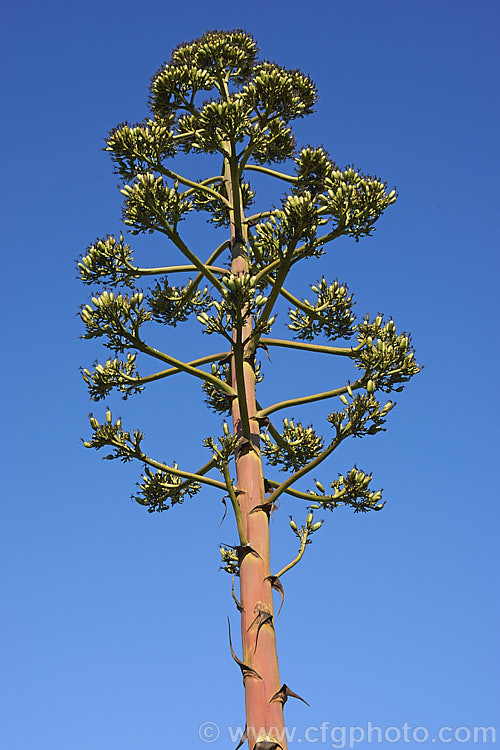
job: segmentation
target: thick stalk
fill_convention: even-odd
[[[254,418],[257,412],[255,393],[255,376],[251,361],[243,359],[243,378],[237,374],[233,355],[232,376],[233,389],[239,390],[239,398],[233,399],[233,431],[242,438],[236,461],[238,500],[248,547],[241,550],[240,567],[241,626],[243,655],[243,663],[256,672],[247,672],[244,678],[246,717],[249,750],[258,750],[260,743],[276,743],[285,750],[287,746],[284,728],[283,705],[280,700],[271,701],[281,687],[278,667],[271,582],[269,518],[264,510],[253,510],[265,502],[263,475],[259,444],[259,424]],[[226,160],[225,173],[231,206],[232,274],[239,275],[245,273],[248,268],[245,250],[247,238],[240,196],[236,157],[232,163]],[[250,341],[253,325],[250,317],[233,334],[233,342]],[[240,410],[243,398],[248,419],[250,441],[244,435]]]

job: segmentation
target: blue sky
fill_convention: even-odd
[[[450,727],[498,724],[498,398],[497,284],[498,274],[498,4],[487,0],[474,4],[451,0],[319,2],[183,3],[84,2],[21,2],[4,7],[2,54],[4,116],[2,121],[3,379],[2,644],[2,746],[9,750],[157,750],[175,746],[201,748],[198,725],[213,720],[222,728],[214,749],[233,747],[226,728],[244,723],[241,677],[228,652],[226,615],[239,632],[228,576],[219,570],[218,543],[235,541],[231,520],[219,526],[223,509],[218,493],[209,491],[159,516],[129,501],[141,468],[102,461],[79,442],[88,432],[87,413],[102,415],[106,406],[90,402],[78,371],[103,353],[96,344],[79,340],[81,325],[76,313],[89,292],[75,278],[74,260],[95,237],[120,230],[120,193],[102,139],[115,123],[146,117],[148,80],[178,43],[200,36],[206,29],[243,27],[255,35],[263,57],[310,74],[321,92],[317,112],[297,126],[298,142],[324,145],[339,165],[352,164],[397,186],[399,199],[379,223],[375,236],[358,243],[341,240],[293,278],[300,295],[322,274],[348,282],[359,314],[383,312],[413,334],[418,357],[427,367],[398,398],[384,434],[344,446],[317,475],[325,484],[357,461],[385,491],[385,511],[356,517],[346,509],[329,516],[300,566],[285,577],[286,602],[277,624],[281,677],[312,705],[288,702],[285,717],[301,734],[307,726],[397,726]],[[198,388],[177,377],[123,403],[116,395],[108,401],[127,425],[144,429],[153,454],[191,466],[203,463],[202,437],[220,432],[220,418],[205,412]],[[271,401],[314,381],[314,391],[338,381],[323,359],[299,361],[277,353],[267,367],[263,393]],[[286,500],[273,524],[273,562],[278,567],[296,554],[295,540],[288,528],[288,513],[301,518],[300,501]],[[189,328],[162,333],[158,344],[179,357],[212,349],[213,343]],[[320,428],[328,409],[318,406],[293,415]],[[207,251],[217,243],[208,225],[199,224],[192,237]],[[135,243],[145,254],[166,249],[145,237]]]

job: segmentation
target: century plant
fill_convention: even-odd
[[[393,320],[369,315],[358,321],[353,312],[353,298],[346,284],[322,277],[311,285],[310,300],[297,297],[285,286],[290,271],[297,263],[322,256],[328,243],[345,235],[357,241],[373,233],[376,221],[397,198],[384,181],[349,166],[341,169],[321,146],[297,149],[291,122],[313,112],[318,90],[308,75],[257,59],[257,43],[247,31],[209,32],[192,42],[179,45],[153,78],[150,89],[151,116],[138,125],[120,124],[107,136],[106,145],[122,182],[124,224],[129,234],[158,233],[168,241],[157,268],[139,266],[124,233],[95,240],[77,263],[82,283],[100,287],[81,311],[85,339],[100,338],[112,356],[82,373],[94,401],[105,399],[114,388],[125,398],[140,392],[149,384],[180,373],[199,379],[208,408],[225,417],[219,434],[202,440],[210,453],[200,469],[165,463],[144,452],[142,431],[128,429],[107,410],[103,423],[91,414],[92,436],[83,444],[87,447],[112,449],[106,458],[135,459],[145,467],[135,500],[150,512],[162,511],[209,486],[219,489],[232,506],[237,534],[233,546],[221,546],[222,567],[233,576],[232,594],[241,617],[242,659],[230,650],[243,675],[249,750],[286,749],[283,708],[288,696],[299,697],[278,677],[273,590],[284,596],[282,577],[302,559],[305,549],[323,523],[314,513],[348,506],[356,512],[379,511],[383,506],[381,491],[371,488],[372,474],[351,466],[325,487],[313,473],[347,438],[378,434],[395,403],[379,396],[400,390],[419,371],[408,332],[399,332]],[[262,378],[257,352],[274,347],[284,347],[299,354],[322,353],[327,357],[352,361],[353,377],[324,392],[295,396],[271,405],[258,402],[255,388]],[[143,332],[151,320],[171,328],[194,318],[208,334],[222,340],[222,350],[183,361],[149,343]],[[297,556],[277,571],[271,570],[269,521],[284,493],[303,505],[301,526],[292,517],[289,526],[300,542]],[[183,236],[182,222],[192,211],[204,212],[215,226],[227,228],[227,236],[204,260]],[[324,437],[291,416],[290,410],[317,401],[334,401],[333,411],[326,416],[328,436]],[[255,194],[248,180],[253,175],[265,176],[288,189],[275,206],[250,214]],[[289,304],[289,338],[271,338],[280,297]],[[174,159],[184,154],[202,157],[198,180],[180,174]],[[136,362],[152,361],[165,368],[143,376],[137,371]],[[203,171],[215,156],[219,156],[220,174]],[[312,484],[298,489],[298,481],[313,476]],[[272,420],[278,412],[287,414],[279,425]],[[284,161],[285,172],[268,166]],[[182,266],[172,259],[176,252],[183,258]],[[234,578],[239,578],[239,598],[234,589]],[[183,280],[172,286],[172,276]]]

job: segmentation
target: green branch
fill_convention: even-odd
[[[197,188],[190,188],[181,195],[184,197],[188,196],[201,187],[211,183],[218,182],[222,182],[224,178],[220,175],[215,176],[202,181],[196,184]]]
[[[287,452],[290,456],[292,462],[296,467],[296,461],[295,454],[292,449],[275,426],[274,426],[269,419],[267,426],[269,432],[277,445]],[[259,412],[263,409],[257,400],[256,406]]]
[[[229,145],[231,157],[225,162],[224,178],[228,184],[228,195],[231,195],[230,210],[230,214],[232,222],[238,234],[243,237],[243,222],[244,218],[241,201],[240,178],[234,143],[230,141]]]
[[[168,364],[173,365],[176,370],[188,373],[206,382],[212,383],[215,387],[222,391],[232,398],[237,395],[233,388],[217,377],[188,363],[183,362],[150,346],[137,336],[134,336],[124,329],[123,334],[132,342],[134,347],[140,351]]]
[[[258,320],[266,323],[271,313],[273,308],[285,280],[289,272],[294,249],[293,245],[291,250],[292,251],[281,260],[280,266],[270,293],[269,293],[267,301]]]
[[[229,202],[226,198],[216,191],[202,183],[198,183],[180,175],[167,168],[160,164],[150,162],[151,166],[155,168],[160,173],[188,187],[193,189],[193,191],[200,190],[206,193],[217,200],[219,200],[228,207],[230,206]]]
[[[205,277],[203,273],[199,273],[188,286],[185,294],[182,301],[189,301],[196,290],[198,286],[201,281]],[[230,246],[230,240],[226,240],[218,246],[208,259],[205,265],[206,268],[211,268],[210,264],[216,260],[222,252],[225,249]],[[228,273],[226,269],[224,269],[224,273]]]
[[[283,493],[299,499],[307,500],[308,502],[315,501],[323,502],[328,501],[338,501],[341,496],[345,494],[345,489],[335,496],[326,494],[324,495],[319,495],[315,493],[303,492],[289,487]],[[267,479],[268,484],[276,488],[280,486],[280,483],[276,481]]]
[[[215,261],[226,248],[230,247],[230,240],[226,239],[214,250],[207,260],[206,265],[208,266]],[[224,272],[227,273],[227,269],[225,269]]]
[[[243,178],[243,173],[247,163],[254,149],[254,138],[249,135],[249,142],[245,148],[236,156],[239,164],[239,172],[238,174],[239,178]],[[268,128],[267,119],[265,113],[262,117],[257,111],[257,116],[251,119],[252,124],[257,121],[259,121],[259,134],[263,134]]]
[[[269,210],[267,211],[263,211],[256,214],[250,216],[246,218],[246,224],[250,226],[254,224],[259,222],[261,219],[272,216],[274,214],[274,210]]]
[[[265,417],[274,412],[280,410],[334,397],[342,395],[349,392],[349,389],[353,391],[364,387],[363,379],[359,379],[352,384],[328,391],[307,396],[291,399],[277,403],[258,412],[257,417]]]
[[[278,573],[276,574],[275,578],[280,578],[283,574],[287,572],[297,564],[302,558],[304,554],[307,543],[307,539],[309,531],[310,530],[306,527],[303,534],[301,538],[301,543],[299,551],[296,557]]]
[[[137,459],[150,466],[159,470],[171,473],[172,474],[187,479],[191,482],[195,481],[224,490],[226,489],[226,485],[219,481],[206,476],[177,469],[152,459],[141,451],[136,452],[138,453],[133,454]]]
[[[259,172],[288,182],[292,184],[296,184],[299,182],[299,178],[282,173],[259,165],[247,164],[245,166],[245,170],[251,170]]]
[[[234,512],[237,525],[240,545],[247,546],[248,542],[245,532],[241,510],[230,475],[228,461],[222,461],[222,471],[225,481],[225,486],[227,489]]]
[[[279,269],[269,294],[268,293],[267,301],[259,317],[259,327],[262,328],[267,322],[270,316],[284,282],[289,272],[296,245],[296,240],[288,248],[287,254],[281,259]],[[248,348],[250,353],[254,353],[260,340],[260,335],[255,328],[250,337],[250,344]]]
[[[216,462],[213,458],[199,469],[195,474],[198,479],[197,481],[201,481],[199,477],[202,477],[210,470],[216,466]],[[188,480],[185,482],[181,483],[177,489],[182,490],[189,486],[193,480]]]
[[[173,367],[166,370],[161,371],[148,376],[131,377],[123,373],[122,375],[123,379],[130,383],[134,383],[138,385],[142,385],[147,383],[156,381],[184,371],[178,367]],[[209,363],[223,359],[228,356],[229,356],[230,352],[219,352],[209,355],[208,355],[186,363],[189,367],[196,367],[200,365]]]
[[[284,288],[282,287],[281,292],[280,290],[281,295],[291,303],[311,317],[315,318],[321,322],[325,322],[319,311],[315,310],[314,308],[302,301],[297,298],[289,292]]]
[[[267,499],[267,502],[271,503],[276,502],[278,497],[303,476],[309,472],[325,460],[338,446],[342,441],[343,437],[336,437],[329,446],[325,449],[314,459],[290,476],[280,484],[278,486]]]
[[[237,390],[237,395],[242,431],[245,437],[251,441],[251,434],[247,401],[244,370],[244,347],[242,341],[242,332],[241,313],[239,310],[237,315],[236,336],[236,340],[233,347],[233,357]]]
[[[269,423],[268,428],[269,432],[277,445],[283,449],[288,453],[291,459],[295,469],[297,467],[295,454],[293,450],[288,443],[282,436],[276,427],[270,422]]]
[[[362,345],[352,348],[335,347],[319,345],[309,344],[303,342],[284,340],[265,338],[261,338],[260,343],[267,346],[272,346],[299,349],[314,352],[330,354],[341,356],[351,357],[362,348]]]
[[[185,265],[164,267],[152,268],[146,268],[136,267],[125,261],[123,262],[129,270],[135,275],[145,276],[156,275],[170,274],[174,273],[198,271],[198,267],[191,265]],[[216,266],[207,265],[204,266],[213,273],[226,274],[228,269],[221,268]]]
[[[295,257],[300,256],[307,249],[310,251],[337,238],[337,237],[341,236],[343,230],[334,230],[324,235],[308,245],[302,245],[294,250],[291,261],[293,261]],[[283,258],[277,258],[256,274],[257,284],[264,277],[275,270],[280,268]]]
[[[239,168],[239,178],[243,177],[244,170],[247,166],[248,159],[250,158],[254,150],[254,139],[250,135],[248,144],[238,156]],[[264,134],[269,128],[269,120],[267,117],[267,111],[262,115],[258,115],[257,119],[259,120],[259,135]],[[273,142],[271,138],[268,143]],[[255,118],[251,121],[254,122]]]
[[[161,220],[164,227],[164,232],[169,238],[197,269],[201,275],[211,282],[214,287],[221,293],[224,288],[220,282],[209,269],[188,247],[183,241],[178,233],[174,230],[166,219],[162,216]]]
[[[302,499],[309,501],[319,499],[323,499],[331,497],[329,496],[318,496],[318,495],[300,491],[289,487],[284,492],[289,495],[297,498]],[[274,480],[267,479],[268,484],[276,488],[280,486],[280,483]]]

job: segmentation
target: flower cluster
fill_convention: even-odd
[[[343,505],[351,507],[357,512],[366,512],[370,510],[380,511],[386,503],[381,503],[382,491],[372,491],[369,486],[372,479],[372,474],[367,474],[354,466],[345,476],[341,475],[329,485],[334,492],[327,494],[321,482],[316,481],[316,492],[312,493],[317,503],[311,505],[312,508],[321,508],[332,510]]]
[[[137,292],[131,297],[120,294],[116,295],[112,292],[105,291],[98,297],[92,297],[93,307],[87,304],[81,309],[80,316],[86,328],[86,332],[82,338],[89,339],[103,337],[107,339],[104,346],[118,353],[123,353],[139,335],[140,327],[152,318],[151,313],[143,307],[144,296],[142,292]]]
[[[265,320],[261,320],[260,314],[268,299],[258,291],[257,278],[247,273],[238,275],[232,274],[222,277],[221,281],[223,285],[220,302],[212,300],[211,305],[215,309],[215,314],[210,316],[207,311],[198,314],[197,319],[205,328],[206,334],[223,334],[231,343],[231,331],[238,325],[244,325],[250,316],[253,316],[253,329],[254,335],[268,333],[275,321],[274,316]]]
[[[192,497],[198,493],[201,488],[201,484],[195,481],[185,480],[170,471],[159,470],[154,472],[145,466],[142,482],[138,483],[139,493],[131,496],[140,505],[147,507],[148,512],[161,512],[176,504],[181,504],[186,497]],[[178,464],[174,463],[173,470],[177,469]]]
[[[175,327],[180,322],[185,322],[194,313],[198,314],[211,308],[212,300],[206,287],[199,291],[190,280],[187,285],[179,286],[169,286],[167,276],[158,281],[147,298],[153,319],[157,322]]]
[[[135,125],[124,123],[119,125],[111,131],[106,141],[106,151],[110,152],[115,163],[116,170],[124,180],[133,180],[140,174],[146,172],[154,165],[160,164],[164,159],[175,156],[177,149],[172,128],[173,117],[166,119],[148,119],[143,123]]]
[[[220,568],[232,575],[239,576],[239,561],[238,556],[234,548],[229,547],[225,546],[220,546],[220,553],[222,560],[222,564]]]
[[[365,394],[357,394],[350,403],[343,396],[343,401],[346,405],[343,411],[330,413],[326,419],[334,426],[338,439],[344,439],[349,436],[360,437],[367,435],[373,435],[384,429],[385,418],[395,405],[392,401],[388,401],[384,406],[369,392]],[[372,389],[368,383],[368,389]]]
[[[387,193],[387,183],[380,180],[376,177],[361,174],[351,166],[342,171],[338,169],[325,179],[326,194],[319,195],[319,202],[322,207],[321,214],[333,218],[346,235],[354,237],[357,242],[361,237],[371,235],[374,230],[374,224],[386,208],[396,201],[396,190]]]
[[[289,314],[291,322],[287,327],[294,332],[297,339],[312,341],[315,337],[322,333],[330,340],[335,340],[339,338],[348,338],[353,334],[355,320],[352,313],[353,299],[349,292],[347,285],[341,284],[336,280],[329,284],[323,276],[317,284],[310,287],[316,295],[316,302],[310,303],[308,299],[302,300],[303,305],[311,310],[307,312],[300,308],[290,309]]]
[[[261,452],[271,466],[280,466],[282,471],[295,471],[305,465],[318,456],[323,448],[323,438],[317,435],[312,426],[304,427],[300,422],[296,424],[291,420],[284,418],[283,423],[284,428],[279,444],[273,441],[269,433],[265,432],[260,435],[262,441]]]
[[[157,177],[151,172],[147,172],[138,176],[137,181],[132,185],[125,185],[121,191],[126,199],[123,213],[124,223],[131,228],[131,233],[160,231],[169,234],[176,231],[178,222],[182,219],[184,215],[193,209],[192,201],[186,198],[174,187],[170,189],[164,185],[162,176]]]
[[[84,284],[88,285],[105,280],[117,285],[134,286],[134,279],[138,277],[131,266],[132,256],[130,245],[125,243],[123,235],[119,235],[118,243],[113,235],[104,238],[98,239],[88,247],[77,264],[80,274],[80,279]]]
[[[362,346],[356,353],[354,360],[357,368],[365,370],[366,375],[373,383],[375,388],[387,392],[403,390],[403,384],[420,371],[420,366],[416,363],[410,335],[404,332],[398,335],[395,322],[391,319],[385,324],[382,317],[378,315],[372,322],[367,314],[366,319],[358,326],[358,341]]]
[[[116,422],[112,422],[112,412],[108,409],[106,413],[106,422],[102,424],[91,414],[89,418],[90,424],[93,430],[93,435],[89,441],[84,441],[84,447],[89,448],[94,448],[98,450],[104,447],[111,447],[114,452],[104,457],[109,460],[119,459],[123,462],[127,462],[131,460],[142,456],[141,445],[144,435],[141,431],[136,430],[131,433],[127,431],[123,430],[120,417]]]
[[[178,46],[173,52],[169,63],[161,67],[152,79],[150,103],[154,112],[163,118],[168,118],[178,110],[189,109],[197,92],[211,90],[226,76],[235,85],[241,85],[250,77],[258,50],[255,41],[251,35],[241,29],[229,32],[208,32],[198,39]]]
[[[270,218],[257,224],[255,228],[255,234],[251,240],[252,255],[260,266],[280,259],[293,253],[292,264],[305,257],[317,257],[323,253],[322,249],[315,243],[318,226],[324,222],[318,215],[317,208],[310,192],[306,191],[300,195],[289,195],[283,200],[281,209],[273,211]],[[304,243],[301,248],[296,248],[300,241]]]
[[[123,394],[124,401],[132,394],[140,393],[144,388],[137,382],[139,378],[135,365],[136,355],[129,352],[125,361],[120,360],[116,358],[107,360],[104,365],[97,363],[93,372],[90,371],[86,368],[82,370],[82,376],[88,387],[90,398],[96,402],[103,399],[115,388]]]

